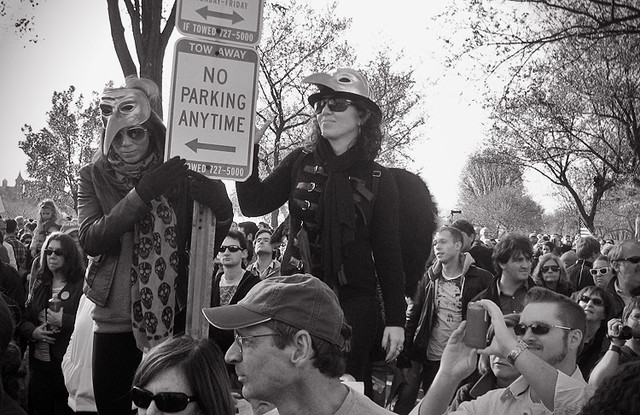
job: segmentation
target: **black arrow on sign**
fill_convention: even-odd
[[[219,151],[236,153],[236,147],[230,146],[221,145],[213,144],[199,143],[197,138],[193,140],[184,144],[197,154],[198,149]]]
[[[209,16],[224,19],[231,20],[232,24],[235,24],[244,20],[244,18],[234,11],[232,14],[228,14],[220,12],[210,11],[207,7],[203,7],[195,11],[199,14],[206,20],[207,20]]]

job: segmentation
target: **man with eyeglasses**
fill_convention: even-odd
[[[412,411],[410,415],[461,414],[493,415],[530,414],[542,415],[551,414],[578,414],[593,393],[593,387],[587,385],[576,363],[577,354],[581,346],[586,324],[584,311],[577,304],[566,297],[541,287],[534,287],[526,295],[526,305],[521,314],[519,324],[512,330],[506,327],[502,313],[495,303],[485,300],[477,301],[489,314],[495,330],[494,339],[488,347],[479,350],[470,348],[463,343],[466,322],[462,324],[452,335],[444,351],[440,369],[429,391],[421,403]],[[447,407],[459,382],[474,371],[477,358],[476,353],[504,356],[523,375],[506,388],[491,391],[474,400],[462,403],[455,412],[447,412]]]
[[[341,383],[340,377],[345,373],[346,355],[350,347],[351,332],[335,294],[325,283],[309,274],[296,274],[291,276],[281,276],[265,279],[253,288],[238,304],[221,307],[203,309],[204,316],[214,326],[223,330],[235,330],[235,341],[226,353],[225,360],[235,366],[239,381],[243,384],[242,393],[245,399],[266,401],[276,405],[279,415],[307,414],[322,415],[339,415],[392,414],[362,394]]]
[[[640,242],[630,239],[618,243],[610,250],[608,256],[611,266],[615,272],[615,276],[610,280],[605,289],[612,299],[612,316],[619,318],[625,305],[629,304],[634,296],[640,295]]]
[[[274,249],[271,243],[272,230],[264,228],[263,229],[259,229],[255,235],[254,244],[254,249],[256,260],[250,264],[247,270],[262,279],[280,275],[280,270],[281,264],[274,256]]]

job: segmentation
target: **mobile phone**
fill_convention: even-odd
[[[488,314],[482,306],[470,303],[467,309],[466,321],[467,321],[465,333],[463,341],[468,347],[477,348],[485,348],[487,345],[487,333],[490,323]]]

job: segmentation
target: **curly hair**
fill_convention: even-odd
[[[640,388],[640,361],[637,360],[632,362],[628,362],[620,366],[615,373],[599,386],[592,397],[582,410],[581,415],[635,415],[640,414],[640,399],[638,399],[637,393]]]

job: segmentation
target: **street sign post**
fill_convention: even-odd
[[[263,0],[178,0],[176,28],[182,34],[190,37],[195,36],[210,40],[256,46],[260,40],[263,11]]]
[[[257,89],[258,57],[255,49],[182,38],[176,42],[168,124],[166,159],[177,155],[187,160],[190,169],[213,178],[236,180],[244,180],[250,176],[252,167],[255,108]]]

